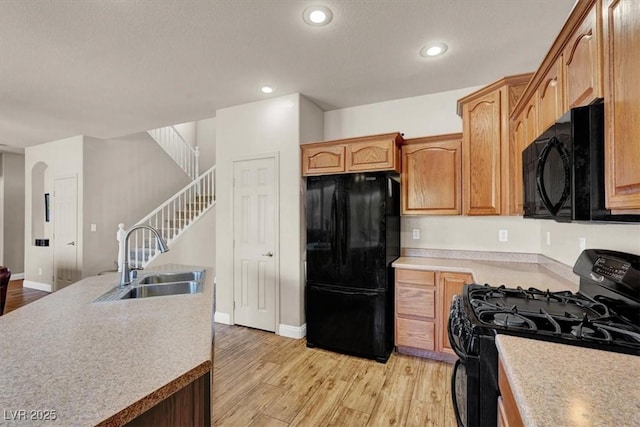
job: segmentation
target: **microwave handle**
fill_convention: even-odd
[[[570,195],[570,171],[571,167],[569,163],[569,154],[564,145],[554,136],[544,147],[539,157],[536,173],[536,184],[543,203],[550,213],[555,217]],[[560,153],[564,168],[566,178],[564,189],[559,201],[554,206],[549,197],[543,180],[544,169],[549,155],[552,148],[557,148]]]

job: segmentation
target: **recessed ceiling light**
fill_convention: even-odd
[[[303,13],[303,18],[305,22],[309,25],[314,26],[321,26],[329,24],[331,22],[333,15],[331,10],[327,7],[318,5],[319,6],[311,6],[305,9]]]
[[[421,56],[426,57],[431,57],[438,56],[443,54],[447,51],[448,47],[445,43],[439,42],[436,42],[425,45],[420,52]]]
[[[266,94],[268,94],[273,93],[274,89],[272,87],[268,86],[263,86],[261,89],[262,92]]]

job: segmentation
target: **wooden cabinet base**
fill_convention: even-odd
[[[457,356],[439,352],[435,351],[424,350],[411,347],[397,346],[395,351],[398,353],[410,355],[425,358],[442,361],[449,363],[454,363],[458,358]]]
[[[125,425],[130,427],[147,426],[161,427],[180,426],[211,426],[211,374],[208,372],[176,392]]]

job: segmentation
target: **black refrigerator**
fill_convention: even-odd
[[[305,295],[305,308],[307,327],[307,347],[317,347],[386,362],[394,346],[394,281],[392,263],[400,254],[400,203],[399,184],[393,175],[386,172],[364,173],[308,177],[306,195],[306,255],[307,265]]]

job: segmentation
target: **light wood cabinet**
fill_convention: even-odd
[[[455,353],[451,347],[449,342],[448,335],[447,326],[451,302],[454,295],[460,295],[465,284],[473,283],[473,279],[472,275],[467,273],[445,272],[440,272],[438,282],[438,290],[440,297],[438,319],[438,330],[437,351],[455,356]]]
[[[511,214],[516,215],[522,215],[523,211],[523,185],[522,162],[522,151],[527,144],[525,125],[524,113],[523,113],[513,121],[512,143],[510,147],[510,159],[512,165],[514,165],[511,195],[512,199],[511,204],[512,207]]]
[[[606,203],[608,208],[620,213],[638,213],[640,209],[640,84],[638,77],[640,66],[640,2],[633,0],[606,0],[603,9],[604,32],[605,74],[604,96],[605,102],[605,157]]]
[[[509,117],[512,110],[532,75],[528,73],[504,78],[458,101],[458,112],[463,117],[463,181],[462,185],[463,203],[463,213],[467,215],[494,215],[509,214],[511,210],[509,205],[511,186],[509,179],[514,166],[510,164],[510,144],[512,139],[510,129]]]
[[[498,367],[498,384],[501,397],[498,400],[498,425],[506,427],[523,427],[524,425],[512,391],[506,375],[502,360],[499,358]]]
[[[601,66],[602,62],[599,49],[599,40],[600,36],[598,23],[601,18],[598,6],[600,2],[596,1],[578,27],[569,38],[562,54],[564,69],[564,78],[567,109],[591,103],[594,99],[602,97],[602,81]]]
[[[301,145],[302,176],[390,170],[400,173],[401,160],[400,155],[400,146],[404,142],[400,133],[391,133],[371,136],[305,144]]]
[[[436,301],[435,272],[430,271],[409,270],[396,269],[395,295],[395,346],[404,347],[420,350],[434,351],[436,346],[435,327]]]
[[[549,70],[545,74],[541,81],[540,86],[537,91],[538,105],[538,130],[537,134],[541,133],[551,126],[563,114],[565,110],[563,103],[563,89],[564,87],[562,73],[562,54],[553,64]]]
[[[395,294],[395,344],[399,352],[448,361],[454,361],[457,357],[449,345],[447,327],[452,295],[461,294],[464,284],[472,283],[472,276],[467,273],[441,272],[403,269],[396,269]]]
[[[458,133],[431,137],[407,139],[401,149],[402,157],[402,172],[401,176],[402,186],[402,215],[459,215],[461,211],[461,174],[462,170],[461,159],[462,134]]]

